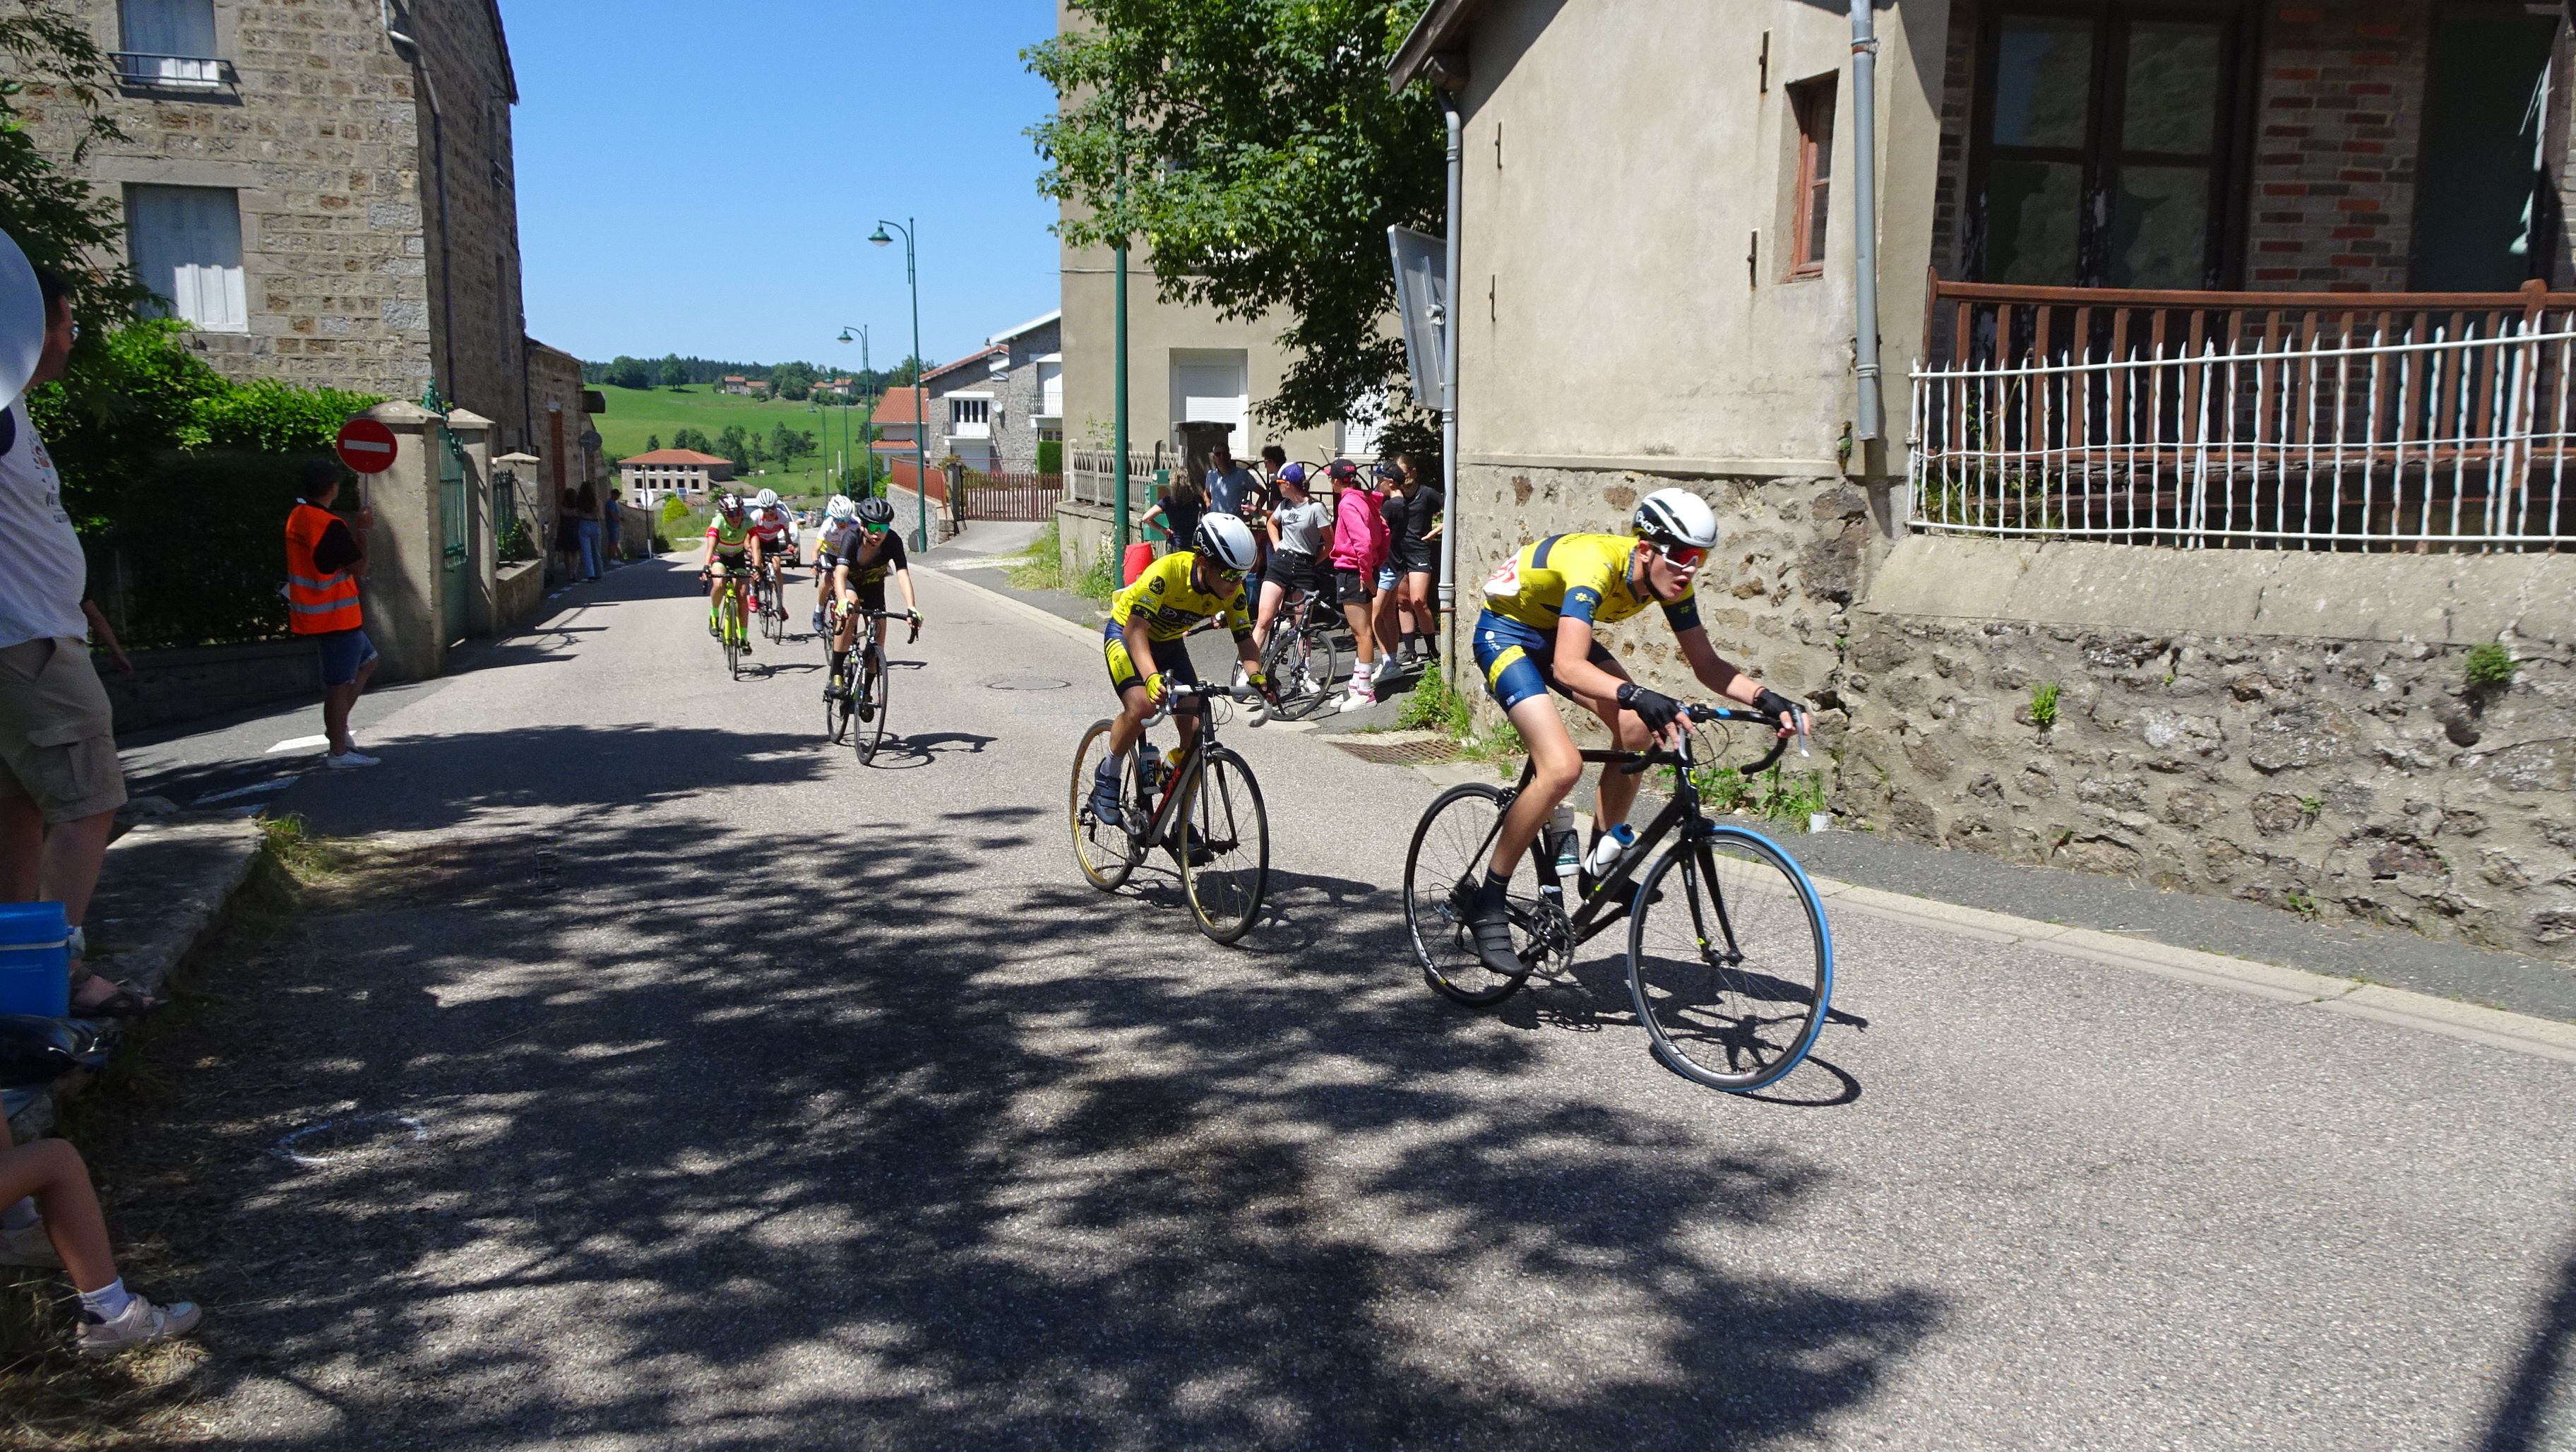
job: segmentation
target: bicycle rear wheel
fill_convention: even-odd
[[[1500,1002],[1522,986],[1536,952],[1523,926],[1537,910],[1534,872],[1517,873],[1510,903],[1523,967],[1519,974],[1498,974],[1481,963],[1468,922],[1473,898],[1484,878],[1501,818],[1509,802],[1504,792],[1494,786],[1470,783],[1454,787],[1434,801],[1419,822],[1406,858],[1404,889],[1405,919],[1427,984],[1442,995],[1474,1007]],[[1534,884],[1526,893],[1518,888],[1523,878]]]
[[[1069,794],[1069,817],[1074,853],[1088,881],[1104,891],[1115,890],[1127,880],[1143,850],[1140,834],[1142,820],[1132,751],[1119,762],[1117,775],[1121,822],[1102,821],[1090,806],[1096,770],[1109,756],[1111,721],[1101,720],[1089,728],[1078,747]]]
[[[1176,855],[1197,925],[1211,940],[1228,945],[1240,939],[1257,920],[1265,892],[1268,852],[1265,810],[1256,780],[1244,760],[1220,747],[1209,747],[1175,821]]]
[[[734,608],[734,596],[728,591],[718,604],[719,623],[729,676],[738,680],[741,674],[742,646],[742,623]]]
[[[828,693],[823,700],[828,744],[840,744],[851,717],[845,676],[832,678],[832,684],[843,688],[837,699]],[[827,674],[831,670],[827,657]]]
[[[1678,843],[1660,859],[1639,886],[1629,940],[1629,975],[1634,1005],[1660,1059],[1687,1078],[1730,1093],[1760,1089],[1790,1072],[1810,1050],[1827,1012],[1832,984],[1832,951],[1820,902],[1796,864],[1771,842],[1740,827],[1718,826],[1697,841]]]
[[[881,654],[870,639],[853,653],[854,663],[859,663],[859,678],[853,690],[857,698],[857,721],[853,729],[854,747],[861,764],[871,763],[886,735],[888,674]]]

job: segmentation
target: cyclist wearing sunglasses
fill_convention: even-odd
[[[1804,708],[1764,687],[1715,654],[1698,619],[1692,580],[1719,538],[1717,521],[1707,502],[1685,489],[1664,489],[1642,500],[1632,518],[1632,536],[1566,533],[1528,545],[1484,583],[1485,607],[1473,634],[1475,656],[1490,691],[1528,746],[1535,776],[1507,813],[1471,918],[1480,957],[1498,973],[1521,972],[1512,947],[1505,895],[1510,876],[1544,824],[1581,778],[1579,751],[1547,693],[1561,693],[1601,719],[1620,749],[1637,750],[1677,735],[1683,702],[1635,684],[1624,667],[1594,636],[1595,625],[1615,624],[1659,604],[1696,679],[1714,693],[1779,717],[1787,731]],[[1634,774],[1604,772],[1597,787],[1595,830],[1604,835],[1624,825],[1640,783]]]
[[[893,529],[893,508],[884,498],[876,497],[858,501],[853,511],[856,529],[838,547],[825,551],[833,561],[829,573],[843,610],[831,648],[831,668],[826,679],[843,680],[842,666],[855,644],[855,627],[861,611],[884,611],[889,574],[900,587],[916,637],[922,622],[909,573],[907,557],[899,532]],[[880,652],[885,646],[888,621],[876,620],[871,623]]]
[[[1221,616],[1232,634],[1248,683],[1276,701],[1276,693],[1264,674],[1254,640],[1243,579],[1258,557],[1250,528],[1234,514],[1208,514],[1201,519],[1189,549],[1164,555],[1114,596],[1103,634],[1107,669],[1123,708],[1110,729],[1110,753],[1096,775],[1092,803],[1096,815],[1114,824],[1120,820],[1117,774],[1121,760],[1135,746],[1150,716],[1169,699],[1171,685],[1199,683],[1184,639],[1196,625]],[[1180,720],[1186,741],[1195,730],[1195,721]],[[1176,718],[1196,713],[1194,704],[1175,712]]]

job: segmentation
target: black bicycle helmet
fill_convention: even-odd
[[[890,503],[882,497],[870,497],[857,502],[855,516],[862,525],[873,530],[890,526],[894,518],[894,512]]]

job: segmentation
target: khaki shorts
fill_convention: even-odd
[[[0,797],[32,796],[49,824],[76,821],[118,808],[128,799],[114,742],[111,705],[84,641],[66,639],[39,639],[0,649]]]

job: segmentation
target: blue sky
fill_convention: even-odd
[[[980,348],[984,337],[1058,306],[1054,209],[1033,188],[1040,165],[1025,130],[1050,111],[1053,96],[1017,56],[1054,29],[1050,0],[974,0],[729,3],[707,0],[501,0],[521,94],[514,127],[528,327],[532,336],[588,359],[673,352],[740,361],[858,362],[859,345],[834,342],[841,325],[867,324],[879,368],[911,351],[901,238],[884,249],[863,241],[879,217],[919,218],[922,350],[937,362]],[[917,121],[897,121],[898,96]]]

